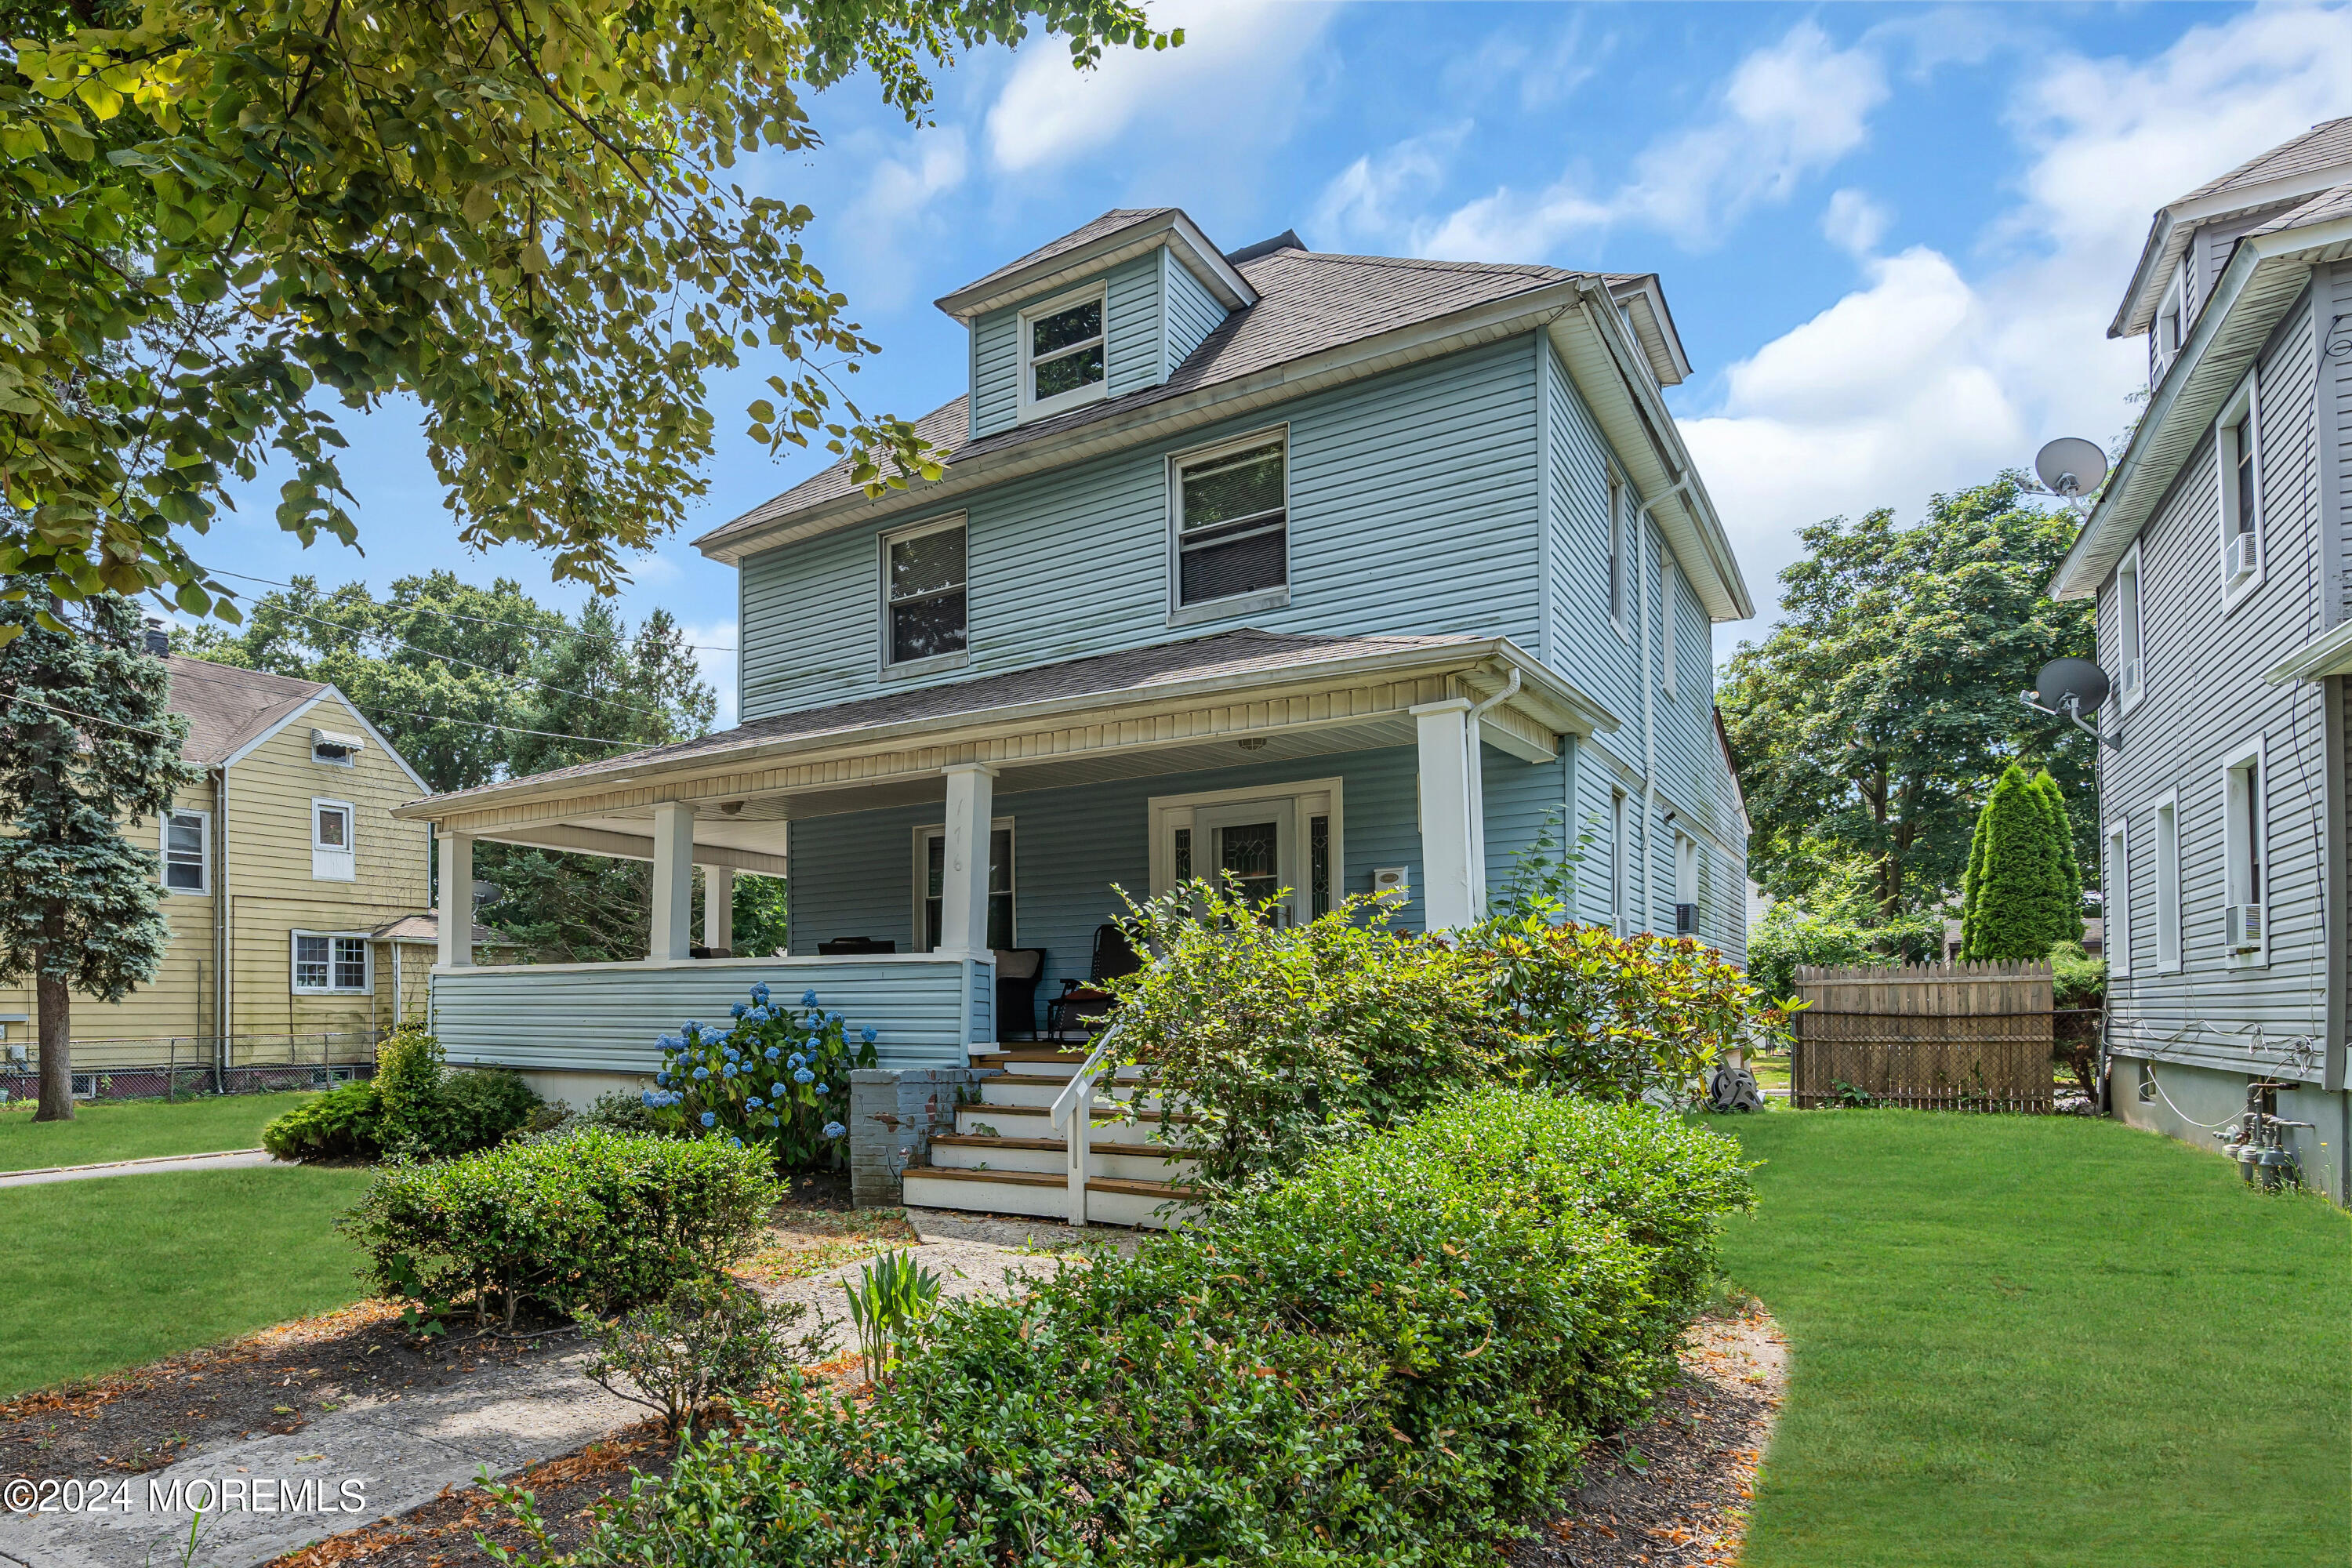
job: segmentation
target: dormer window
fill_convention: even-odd
[[[2151,385],[2161,380],[2179,353],[2183,341],[2184,322],[2184,284],[2181,277],[2178,274],[2166,294],[2152,331]]]
[[[1024,418],[1040,417],[1101,398],[1105,395],[1107,372],[1106,292],[1099,285],[1080,294],[1061,297],[1023,312],[1021,319],[1022,382],[1021,401]]]

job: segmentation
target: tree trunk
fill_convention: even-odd
[[[64,979],[49,974],[45,968],[37,973],[37,1005],[38,1013],[39,1097],[35,1121],[71,1120],[76,1116],[71,1090],[70,1031],[70,993]]]

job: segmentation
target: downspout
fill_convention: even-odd
[[[1465,716],[1465,742],[1470,805],[1471,869],[1475,912],[1482,913],[1486,900],[1486,852],[1484,823],[1483,768],[1479,723],[1484,714],[1507,700],[1522,689],[1522,672],[1515,666],[1507,683],[1494,695],[1472,706]]]
[[[229,794],[227,763],[224,763],[215,773],[215,910],[214,928],[215,973],[215,1092],[226,1093],[230,1017],[231,957],[230,922],[231,919],[228,821]]]

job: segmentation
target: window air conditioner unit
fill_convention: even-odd
[[[2230,582],[2235,583],[2256,573],[2261,565],[2260,538],[2258,534],[2249,531],[2233,534],[2227,544],[2225,561],[2225,574]]]
[[[2241,903],[2227,906],[2225,911],[2226,935],[2227,944],[2231,951],[2240,952],[2259,950],[2263,942],[2263,921],[2264,906],[2259,903]]]
[[[1698,929],[1698,906],[1694,902],[1679,902],[1675,905],[1675,932],[1676,936],[1695,936]]]

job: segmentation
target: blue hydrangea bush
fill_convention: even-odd
[[[677,1033],[660,1036],[661,1066],[642,1100],[664,1129],[691,1136],[717,1136],[740,1145],[771,1147],[779,1168],[796,1169],[845,1164],[850,1071],[877,1065],[877,1031],[867,1026],[851,1035],[845,1014],[824,1010],[814,989],[803,993],[798,1008],[773,1000],[770,986],[762,981],[751,987],[749,1001],[733,1004],[729,1023],[719,1026],[688,1019]]]

